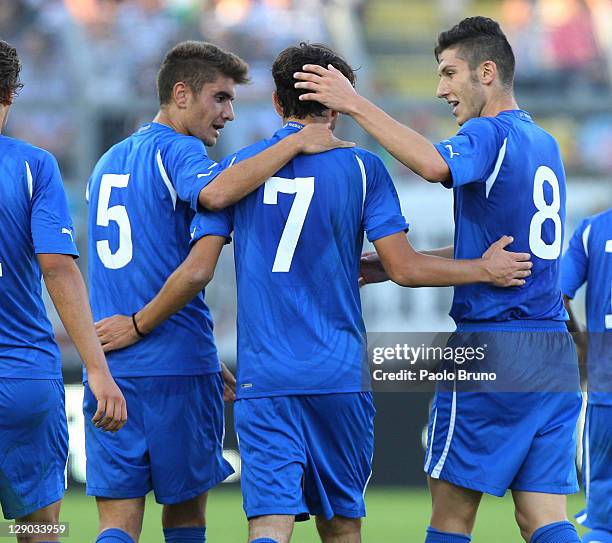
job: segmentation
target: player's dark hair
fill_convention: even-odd
[[[157,82],[157,89],[160,105],[170,103],[174,86],[178,82],[184,82],[196,95],[200,92],[204,84],[214,82],[220,74],[234,80],[236,84],[244,84],[248,82],[248,64],[241,58],[210,43],[197,41],[185,41],[174,46],[166,55],[158,73]]]
[[[326,67],[330,64],[344,74],[354,87],[355,81],[355,75],[353,70],[345,60],[326,46],[319,44],[311,44],[303,42],[296,46],[288,47],[278,55],[272,66],[272,73],[276,88],[277,96],[285,117],[294,117],[302,119],[310,115],[320,116],[328,109],[317,101],[300,101],[299,96],[310,91],[295,88],[294,73],[302,70],[302,66],[306,64],[313,64]]]
[[[515,58],[511,47],[505,35],[496,21],[486,17],[478,16],[464,19],[449,30],[439,34],[438,41],[434,51],[436,59],[439,63],[439,56],[444,50],[454,47],[458,47],[458,52],[468,63],[471,70],[475,70],[480,64],[486,61],[491,61],[495,62],[502,84],[507,88],[512,88],[515,68]]]
[[[19,78],[21,68],[21,64],[17,54],[16,49],[6,42],[0,39],[0,104],[5,105],[10,105],[15,97],[23,86]]]

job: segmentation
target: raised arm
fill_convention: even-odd
[[[431,182],[446,182],[451,180],[451,174],[447,164],[431,142],[425,137],[394,119],[374,104],[359,94],[342,73],[331,65],[327,69],[317,65],[304,65],[303,71],[295,74],[297,88],[311,91],[301,95],[299,99],[316,101],[335,111],[349,115],[398,160],[404,164],[418,175]]]
[[[199,203],[203,208],[213,211],[218,211],[235,203],[255,190],[298,154],[314,154],[341,147],[354,147],[354,143],[341,140],[334,136],[329,124],[312,123],[306,126],[298,132],[289,136],[255,156],[234,165],[220,173],[213,181],[200,191],[199,198]]]
[[[505,236],[493,244],[480,259],[466,260],[456,260],[427,255],[414,250],[403,233],[397,233],[375,241],[374,244],[385,272],[391,280],[402,286],[414,287],[431,286],[449,286],[485,282],[499,287],[522,286],[529,275],[532,265],[529,253],[511,253],[503,249],[513,241],[511,237]]]
[[[91,389],[98,402],[96,412],[92,420],[98,427],[108,431],[118,431],[127,421],[127,409],[124,397],[110,374],[106,360],[96,336],[85,286],[82,276],[72,256],[61,254],[38,254],[38,259],[47,289],[67,332],[73,341],[88,372],[88,381]]]

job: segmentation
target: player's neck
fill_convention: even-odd
[[[179,123],[175,122],[170,115],[161,108],[153,120],[153,122],[167,126],[171,128],[180,134],[189,135],[182,127]]]
[[[308,116],[304,118],[291,117],[287,118],[283,118],[283,123],[286,124],[290,122],[296,123],[304,125],[313,124],[326,124],[331,121],[327,117],[317,116]]]
[[[4,130],[6,123],[8,115],[9,110],[9,106],[5,105],[0,105],[0,134],[2,134]]]
[[[500,95],[493,97],[486,103],[481,112],[480,117],[494,117],[503,111],[520,109],[512,94],[500,94]]]

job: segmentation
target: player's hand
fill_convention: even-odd
[[[236,398],[236,378],[223,362],[221,363],[223,382],[224,380],[224,393],[223,397],[225,402],[233,402]]]
[[[308,64],[303,66],[303,71],[294,73],[294,78],[299,81],[294,84],[294,88],[307,90],[311,92],[300,95],[299,99],[305,101],[316,101],[330,109],[337,111],[341,113],[350,114],[354,113],[358,107],[359,95],[346,77],[338,70],[334,66],[330,64],[327,69],[321,66]]]
[[[517,253],[506,251],[505,248],[513,242],[513,238],[509,236],[504,236],[492,244],[482,257],[485,262],[485,267],[488,277],[488,282],[499,287],[504,287],[521,286],[525,284],[525,278],[531,275],[531,269],[533,265],[530,261],[531,255],[528,253]]]
[[[389,280],[389,278],[384,269],[376,252],[372,251],[373,252],[365,252],[361,255],[360,264],[359,286],[362,287],[368,284],[382,282]]]
[[[312,123],[307,125],[293,136],[298,139],[299,143],[300,152],[306,154],[316,154],[338,148],[347,148],[354,147],[355,143],[342,140],[335,137],[332,131],[329,123]]]
[[[95,426],[105,431],[115,432],[125,425],[127,418],[127,408],[126,401],[121,391],[110,374],[106,369],[101,371],[88,371],[88,383],[91,390],[97,400],[97,409],[92,419]]]
[[[103,319],[95,323],[95,329],[103,349],[105,353],[111,351],[121,349],[129,346],[137,342],[140,338],[136,332],[131,316],[119,315],[115,315]]]

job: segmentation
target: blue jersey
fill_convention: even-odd
[[[54,338],[52,327],[47,317],[41,291],[41,271],[35,254],[44,253],[79,256],[74,241],[74,233],[61,177],[56,160],[48,152],[17,140],[0,135],[0,299],[0,377],[55,379],[61,378],[61,363],[60,354]]]
[[[89,271],[92,309],[95,321],[118,313],[130,315],[140,309],[156,295],[168,277],[182,262],[188,254],[190,237],[189,227],[197,206],[199,191],[220,172],[218,165],[208,158],[203,143],[196,138],[179,134],[169,127],[156,123],[145,125],[136,133],[111,148],[98,162],[89,181]],[[108,355],[109,366],[114,376],[193,375],[211,373],[220,370],[212,329],[212,320],[202,292],[186,306],[136,344]]]
[[[524,286],[504,289],[486,284],[474,284],[455,287],[451,316],[456,322],[485,321],[504,322],[522,320],[566,321],[568,317],[563,305],[560,284],[560,257],[564,231],[566,193],[564,170],[558,146],[553,137],[535,124],[527,112],[519,110],[503,111],[495,117],[474,118],[464,124],[456,136],[438,143],[436,147],[449,166],[453,181],[446,185],[454,189],[455,234],[454,241],[455,259],[479,259],[491,244],[504,235],[511,235],[515,241],[507,248],[512,251],[531,253],[534,267]]]
[[[362,149],[339,149],[316,155],[299,155],[257,190],[231,208],[220,213],[200,213],[194,222],[195,240],[206,235],[229,236],[233,229],[238,295],[238,398],[301,394],[315,394],[369,390],[370,384],[367,362],[365,327],[362,318],[358,285],[359,265],[364,229],[371,241],[408,229],[392,180],[378,157]],[[301,128],[302,124],[288,123],[271,138],[246,148],[222,163],[243,160],[258,153]]]
[[[612,209],[586,219],[579,225],[570,241],[569,247],[562,260],[562,291],[570,298],[574,298],[576,290],[587,281],[586,302],[587,329],[589,333],[588,360],[589,402],[608,405],[612,405]]]

